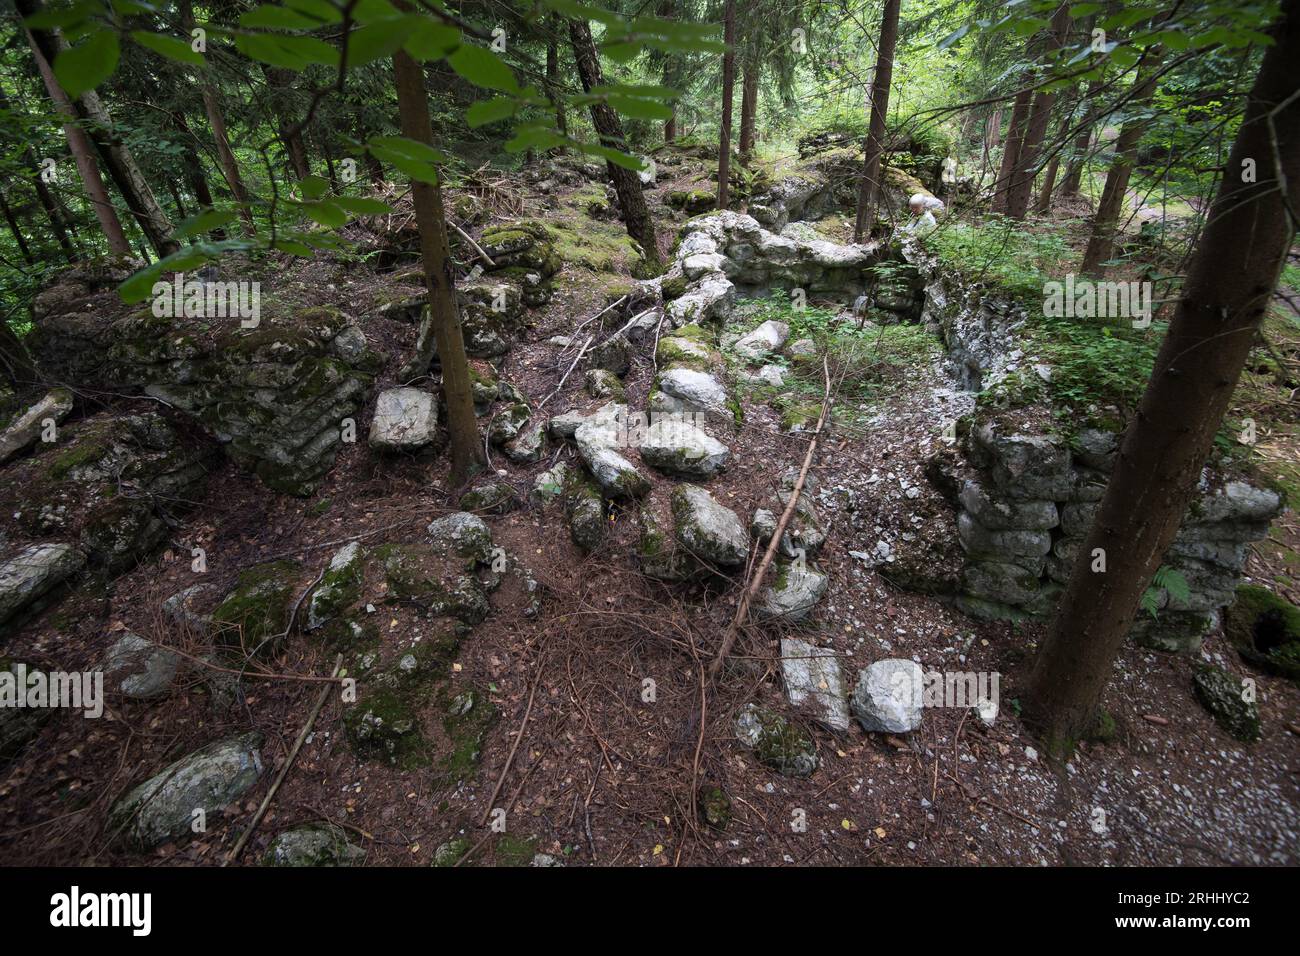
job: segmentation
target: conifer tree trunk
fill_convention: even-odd
[[[0,211],[6,221],[18,247],[23,260],[28,264],[34,264],[35,260],[11,208],[4,197],[4,193],[0,191]]]
[[[654,225],[644,198],[641,182],[636,172],[607,161],[607,171],[614,185],[627,232],[640,244],[648,263],[659,263],[659,255]],[[597,52],[588,22],[572,18],[569,22],[570,39],[583,88],[588,91],[604,82]],[[590,107],[592,121],[602,145],[623,151],[627,150],[623,128],[617,113],[604,102],[593,102]]]
[[[442,371],[443,400],[446,411],[451,463],[450,486],[461,486],[484,464],[485,456],[480,441],[473,405],[469,369],[457,305],[440,184],[412,181],[412,199],[420,234],[422,264],[429,304],[427,317],[422,323],[415,356],[402,373],[404,379],[424,374],[430,363],[435,344]],[[392,57],[402,136],[432,146],[433,136],[422,67],[400,48]]]
[[[1033,93],[1027,88],[1019,92],[1014,99],[998,176],[994,187],[995,191],[991,206],[993,212],[1005,212],[1010,184],[1017,167],[1020,149],[1023,139]]]
[[[546,93],[552,104],[554,110],[557,130],[564,135],[568,134],[566,111],[559,90],[559,43],[558,36],[561,29],[561,18],[553,13],[547,22],[551,34],[547,41],[546,66]]]
[[[871,110],[866,148],[858,193],[858,204],[853,241],[859,242],[868,237],[875,219],[875,211],[880,189],[879,179],[884,149],[885,130],[899,20],[900,0],[885,0],[878,43],[878,59],[871,90]]]
[[[1038,653],[1023,700],[1025,716],[1053,753],[1064,754],[1090,728],[1119,650],[1134,621],[1141,598],[1177,532],[1253,344],[1296,233],[1295,210],[1300,209],[1300,96],[1296,95],[1294,64],[1300,60],[1300,0],[1284,0],[1273,46],[1265,47],[1261,68],[1247,100],[1244,117],[1168,331],[1137,414],[1125,434],[1114,471],[1051,628]],[[1096,570],[1098,554],[1104,555],[1104,571]]]
[[[739,140],[739,159],[742,165],[748,165],[752,159],[756,138],[756,119],[760,72],[756,52],[751,50],[744,67],[742,87],[741,121]]]
[[[1139,143],[1149,124],[1146,119],[1131,119],[1126,121],[1115,144],[1113,160],[1108,171],[1098,209],[1095,215],[1080,271],[1086,275],[1099,277],[1105,274],[1105,262],[1109,261],[1113,253],[1115,237]],[[1143,107],[1151,98],[1155,89],[1154,66],[1139,72],[1128,110]]]
[[[1080,190],[1083,170],[1093,133],[1093,123],[1091,113],[1082,122],[1073,146],[1074,155],[1067,165],[1067,173],[1061,184],[1060,195],[1064,197],[1077,196]],[[1102,83],[1099,79],[1089,82],[1084,98],[1086,104],[1101,92]]]
[[[718,178],[717,209],[727,209],[729,201],[729,186],[735,63],[735,0],[726,0],[724,8],[724,42],[726,46],[722,64],[722,100],[717,171]]]
[[[1011,177],[1007,187],[1006,214],[1012,219],[1025,219],[1032,193],[1038,155],[1048,127],[1051,113],[1056,101],[1056,94],[1040,90],[1033,95],[1023,138],[1018,147]],[[1070,24],[1068,5],[1062,3],[1054,13],[1051,22],[1051,32],[1045,48],[1049,53],[1063,46]]]

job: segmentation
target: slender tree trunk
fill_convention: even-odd
[[[648,264],[655,264],[660,261],[654,224],[645,201],[638,173],[607,161],[607,171],[614,185],[627,232],[640,244]],[[604,82],[598,56],[588,22],[571,18],[569,22],[570,39],[583,88],[588,91]],[[590,107],[592,122],[603,146],[627,152],[627,148],[622,125],[617,113],[604,102],[593,102]]]
[[[70,235],[70,219],[60,209],[54,198],[40,178],[39,171],[33,175],[33,182],[38,198],[49,220],[51,228],[67,260],[70,264],[75,262],[79,254]],[[25,154],[32,170],[37,170],[35,156],[28,150]]]
[[[751,50],[744,67],[742,90],[741,120],[739,140],[739,162],[747,167],[753,156],[756,138],[756,119],[760,72],[757,55]]]
[[[1002,109],[995,109],[986,123],[986,129],[985,144],[987,149],[991,150],[997,147],[1000,141],[1000,137],[1002,117]]]
[[[304,139],[293,118],[292,111],[286,106],[286,99],[292,91],[293,71],[263,65],[262,69],[270,90],[272,108],[276,116],[278,136],[284,146],[290,169],[299,182],[310,176],[310,165]]]
[[[1066,197],[1079,195],[1083,170],[1092,137],[1094,122],[1089,114],[1081,123],[1081,128],[1074,143],[1073,155],[1067,166],[1067,172],[1061,186],[1060,195]],[[1092,101],[1101,91],[1102,83],[1099,79],[1089,82],[1084,98],[1085,105]]]
[[[1115,144],[1113,160],[1109,169],[1080,270],[1083,274],[1100,277],[1105,273],[1105,264],[1112,256],[1115,237],[1139,143],[1149,124],[1144,118],[1126,121]],[[1130,101],[1129,110],[1139,109],[1151,99],[1155,85],[1155,68],[1151,67],[1140,72],[1135,82],[1136,88]]]
[[[6,320],[0,318],[0,371],[17,392],[28,386],[40,380],[40,375],[26,348]]]
[[[1041,90],[1034,94],[1022,141],[1018,149],[1011,180],[1007,186],[1006,213],[1012,219],[1024,219],[1027,213],[1032,192],[1039,151],[1046,134],[1052,110],[1056,100],[1056,94]],[[1051,31],[1045,46],[1046,52],[1055,51],[1063,45],[1070,25],[1069,5],[1062,3],[1054,13],[1051,22]]]
[[[1009,186],[1018,163],[1019,153],[1030,108],[1032,92],[1027,88],[1020,91],[1015,97],[1006,137],[1003,154],[992,203],[992,211],[1005,213]]]
[[[1195,492],[1197,481],[1266,311],[1296,232],[1295,210],[1300,208],[1300,98],[1296,97],[1294,65],[1300,60],[1300,0],[1284,0],[1273,46],[1265,47],[1260,72],[1247,99],[1246,111],[1171,324],[1163,342],[1137,416],[1127,430],[1114,471],[1051,628],[1036,657],[1024,699],[1025,715],[1053,753],[1064,754],[1089,729],[1112,671],[1115,658],[1132,625],[1141,598],[1175,536]],[[1258,164],[1257,181],[1243,182],[1248,166]],[[1104,573],[1095,562],[1098,553],[1105,555]]]
[[[214,206],[214,202],[198,150],[198,141],[182,112],[178,110],[171,114],[172,123],[185,140],[185,150],[182,161],[184,166],[185,177],[201,211],[211,210]],[[219,239],[225,239],[225,230],[215,229],[212,234]]]
[[[30,30],[25,30],[36,63],[49,95],[63,119],[64,131],[85,191],[112,255],[132,256],[132,250],[116,211],[108,195],[95,158],[95,152],[85,131],[81,126],[75,108],[55,78],[39,45],[36,34]],[[25,17],[33,15],[38,7],[30,0],[17,0],[18,11]]]
[[[1045,170],[1043,180],[1034,210],[1041,215],[1049,212],[1051,207],[1051,199],[1059,168],[1060,154],[1053,156]]]
[[[27,264],[34,264],[35,260],[18,223],[8,203],[5,199],[3,192],[0,192],[0,213],[2,213],[17,244],[23,259]]]
[[[562,98],[559,93],[559,34],[562,28],[561,18],[557,15],[551,14],[548,23],[550,35],[547,42],[546,65],[546,94],[553,107],[557,129],[563,136],[568,134],[566,113]],[[555,151],[560,152],[561,148],[557,147]]]
[[[370,180],[375,187],[383,187],[386,182],[383,163],[368,150],[364,155],[364,159]],[[358,141],[363,144],[368,140],[369,136],[360,117],[358,117],[355,126],[355,134]]]
[[[72,106],[75,115],[86,122],[87,136],[94,145],[128,207],[156,253],[164,256],[179,249],[179,245],[170,238],[172,227],[129,150],[115,135],[112,119],[94,90],[83,93]],[[55,30],[28,29],[28,38],[48,89],[57,89],[66,102],[67,97],[55,79],[50,65],[60,52],[68,48],[66,40]],[[16,0],[16,5],[23,16],[30,16],[39,7],[35,0]]]
[[[855,243],[869,237],[875,219],[876,206],[880,190],[879,180],[884,148],[886,122],[899,20],[900,0],[885,0],[878,45],[878,59],[871,88],[871,110],[866,148],[858,193],[858,204],[854,235]]]
[[[726,46],[722,64],[722,101],[717,172],[718,178],[717,209],[727,209],[729,201],[729,184],[735,64],[735,0],[726,0],[724,7],[724,42]]]
[[[474,411],[468,364],[456,299],[440,185],[412,181],[412,196],[420,237],[423,270],[429,302],[428,316],[422,324],[413,362],[402,371],[404,379],[426,372],[435,344],[441,367],[443,398],[446,409],[451,461],[450,486],[461,486],[485,463]],[[401,49],[392,56],[402,136],[432,146],[433,138],[423,68]]]
[[[184,203],[178,187],[174,179],[168,177],[166,181],[166,185],[175,205],[176,205],[178,216],[181,220],[188,218]]]

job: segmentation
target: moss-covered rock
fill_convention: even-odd
[[[420,728],[419,717],[415,704],[405,695],[391,689],[379,689],[368,694],[344,714],[344,730],[356,754],[365,759],[375,759],[403,769],[411,769],[425,765],[429,762],[427,742]]]
[[[731,802],[725,791],[720,787],[701,786],[697,795],[697,806],[702,820],[709,826],[719,830],[725,829],[731,818],[732,810]]]
[[[490,606],[478,580],[465,572],[462,562],[454,555],[450,557],[430,544],[387,544],[376,551],[376,556],[382,563],[384,576],[388,586],[388,601],[412,604],[435,616],[450,616],[472,625],[480,622],[490,613]]]
[[[287,636],[290,612],[301,570],[297,563],[290,561],[278,561],[252,567],[241,573],[236,588],[228,594],[212,613],[212,626],[215,639],[221,646],[247,654],[269,656],[278,652]]]
[[[817,769],[818,759],[813,741],[805,731],[770,709],[752,703],[744,705],[735,723],[735,733],[740,742],[752,750],[759,761],[785,775],[796,777],[808,777]]]
[[[320,628],[358,601],[360,597],[364,562],[362,550],[359,543],[354,541],[347,544],[334,554],[319,584],[314,588],[307,605],[306,629],[310,631]]]
[[[482,691],[471,688],[460,691],[453,696],[444,695],[441,703],[443,710],[442,726],[448,742],[447,750],[438,761],[439,768],[453,781],[465,780],[474,773],[480,761],[483,743],[488,732],[497,720],[498,712],[496,708]]]
[[[1244,742],[1253,742],[1260,738],[1260,720],[1257,705],[1253,699],[1248,697],[1241,679],[1221,668],[1210,665],[1203,665],[1198,667],[1193,677],[1193,687],[1196,697],[1221,727],[1234,737]]]
[[[1256,585],[1243,585],[1237,589],[1235,603],[1226,610],[1224,628],[1229,640],[1247,662],[1269,673],[1300,681],[1300,609],[1264,588]]]
[[[512,486],[504,482],[494,482],[479,486],[463,495],[459,500],[459,508],[463,511],[484,514],[502,515],[514,510],[520,505],[519,497]]]
[[[263,865],[274,867],[329,867],[357,865],[364,861],[365,851],[349,842],[343,829],[329,824],[309,824],[281,832],[271,842],[262,860]]]

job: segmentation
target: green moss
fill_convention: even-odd
[[[684,274],[665,278],[661,284],[663,298],[665,302],[671,301],[682,296],[687,290],[688,282]]]
[[[471,625],[482,621],[491,609],[476,579],[464,573],[458,561],[437,553],[426,544],[390,544],[376,550],[375,557],[381,561],[388,586],[387,602],[413,604],[436,616],[449,615]]]
[[[280,561],[256,566],[240,573],[238,585],[213,612],[212,619],[217,642],[229,648],[242,648],[249,654],[260,646],[262,655],[274,654],[283,643],[296,583],[302,570],[295,562]]]
[[[822,412],[821,403],[792,403],[781,412],[781,426],[783,431],[790,432],[798,430],[808,430],[815,425]]]
[[[345,732],[356,754],[363,759],[375,759],[406,770],[426,766],[430,763],[428,743],[420,729],[418,714],[412,701],[405,695],[390,689],[379,689],[372,692],[348,710],[344,716]]]
[[[438,847],[431,865],[435,867],[454,867],[457,863],[474,845],[473,841],[467,837],[458,837]]]
[[[62,480],[71,472],[76,469],[99,461],[108,453],[108,447],[98,442],[79,442],[55,458],[51,464],[49,470],[50,477],[56,481]]]
[[[480,761],[482,747],[488,731],[495,723],[498,717],[497,709],[480,690],[468,689],[444,701],[443,728],[449,742],[449,749],[439,760],[439,768],[445,772],[450,780],[461,781],[470,777],[476,770]]]
[[[496,842],[494,853],[496,865],[506,867],[522,867],[529,866],[537,852],[537,838],[522,838],[507,834],[502,834]]]
[[[1264,588],[1254,585],[1243,585],[1237,590],[1235,603],[1225,611],[1225,636],[1247,662],[1269,673],[1300,682],[1300,609]]]
[[[1093,723],[1085,737],[1088,741],[1103,744],[1109,744],[1114,742],[1118,739],[1119,731],[1117,723],[1113,715],[1103,708],[1099,708]]]
[[[719,787],[706,787],[700,787],[697,797],[697,805],[701,817],[706,824],[718,830],[725,829],[731,818],[731,801],[723,789]]]

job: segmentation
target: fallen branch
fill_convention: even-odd
[[[328,685],[323,688],[276,778],[249,824],[230,853],[222,863],[223,867],[234,861],[241,852],[267,810],[292,766],[307,736],[310,732],[331,690]],[[330,679],[337,678],[343,664],[343,654],[338,654]]]
[[[562,388],[566,380],[580,361],[595,338],[594,332],[586,341],[571,365],[562,377],[554,390],[543,399],[538,405],[536,411],[538,411],[548,403]]]
[[[537,688],[542,671],[542,655],[539,656],[537,673],[534,677],[523,717],[515,739],[490,798],[487,802],[480,826],[486,825],[493,811],[495,802],[503,786],[525,732],[531,713]]]
[[[829,368],[824,355],[823,364],[825,386],[821,411],[793,490],[763,556],[743,593],[735,614],[725,633],[718,652],[709,668],[708,675],[711,680],[715,679],[735,643],[741,626],[747,617],[752,602],[761,587],[765,574],[773,559],[786,529],[797,507],[830,408],[831,384]]]
[[[448,220],[456,232],[466,241],[489,268],[495,268],[496,264],[476,242],[459,226],[453,220]]]

